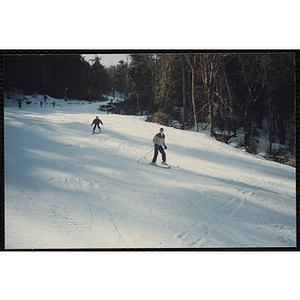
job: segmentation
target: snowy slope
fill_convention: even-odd
[[[179,169],[172,168],[167,170],[149,166],[152,154],[146,159],[138,160],[153,148],[152,139],[161,125],[145,122],[143,117],[101,114],[97,109],[100,103],[71,104],[55,100],[61,106],[44,105],[42,109],[38,104],[24,105],[21,110],[16,107],[5,107],[5,244],[7,249],[50,248],[174,248],[249,247],[296,247],[296,213],[295,168],[268,161],[241,151],[207,136],[205,132],[198,133],[165,128],[167,151],[167,162],[172,165],[180,165]],[[97,114],[105,125],[100,134],[91,135],[92,128],[90,124]]]

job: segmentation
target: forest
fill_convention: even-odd
[[[10,56],[8,55],[4,57],[4,90],[9,91],[13,88],[22,89],[25,95],[36,93],[47,95],[47,94],[55,98],[97,100],[102,100],[102,95],[108,90],[108,76],[104,67],[101,63],[101,58],[97,56],[92,64],[87,61],[80,55],[22,55]]]
[[[235,136],[237,129],[242,128],[244,138],[242,145],[248,152],[256,152],[251,147],[255,133],[254,128],[263,129],[267,131],[269,154],[273,152],[272,145],[277,139],[281,145],[290,144],[290,148],[295,150],[295,134],[289,134],[295,131],[295,54],[291,52],[218,52],[174,51],[170,53],[134,53],[130,55],[130,62],[119,61],[118,65],[107,68],[101,64],[101,54],[91,62],[86,61],[82,55],[4,55],[4,89],[8,94],[13,88],[22,89],[25,95],[38,93],[58,98],[98,101],[105,101],[108,95],[114,97],[118,95],[123,101],[114,101],[100,109],[110,112],[133,115],[148,115],[147,120],[167,126],[175,126],[183,130],[193,128],[199,132],[199,124],[205,124],[211,136],[216,136],[217,132],[228,138]]]

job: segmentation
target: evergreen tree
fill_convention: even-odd
[[[115,79],[115,87],[117,91],[121,94],[121,97],[126,99],[127,97],[127,91],[126,80],[128,68],[127,62],[126,64],[122,59],[118,64],[116,68]]]
[[[93,99],[102,101],[103,99],[103,94],[107,92],[108,88],[108,76],[103,65],[101,63],[101,58],[96,55],[95,59],[93,60],[91,78],[90,77],[89,96]]]
[[[34,93],[47,94],[57,98],[63,98],[66,96],[69,98],[92,99],[97,94],[99,99],[99,86],[95,85],[93,87],[90,83],[93,77],[91,65],[87,62],[79,55],[6,55],[4,58],[5,91],[9,91],[13,88],[22,89],[25,94],[32,94]],[[105,82],[105,72],[104,75],[104,86],[106,89]]]
[[[131,62],[128,68],[127,76],[128,98],[131,107],[134,107],[134,103],[136,103],[135,110],[139,115],[143,115],[143,111],[149,109],[150,104],[153,100],[152,85],[152,65],[154,60],[152,55],[146,55],[141,54],[137,55],[131,55]]]

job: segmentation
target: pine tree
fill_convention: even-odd
[[[101,59],[100,57],[96,55],[92,65],[92,71],[90,81],[90,93],[92,97],[96,100],[102,101],[103,99],[103,94],[105,94],[108,88],[108,76],[103,65],[101,63]]]
[[[128,96],[126,82],[127,73],[128,69],[128,65],[122,59],[118,64],[116,68],[115,79],[115,87],[117,91],[121,94],[121,97],[126,99]]]
[[[152,66],[154,59],[152,55],[141,54],[135,55],[131,55],[131,62],[128,68],[127,76],[128,98],[130,105],[134,107],[134,103],[136,103],[135,110],[139,115],[143,115],[143,111],[148,109],[150,104],[153,100],[153,94],[152,77],[153,73],[152,70]]]

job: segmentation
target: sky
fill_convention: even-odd
[[[97,54],[100,58],[101,56],[101,62],[105,67],[109,67],[113,65],[117,65],[121,59],[122,60],[125,62],[127,62],[127,58],[130,63],[129,54]],[[86,54],[81,55],[86,58],[84,59],[87,61],[93,60],[95,58],[95,54],[90,54],[92,55]]]

